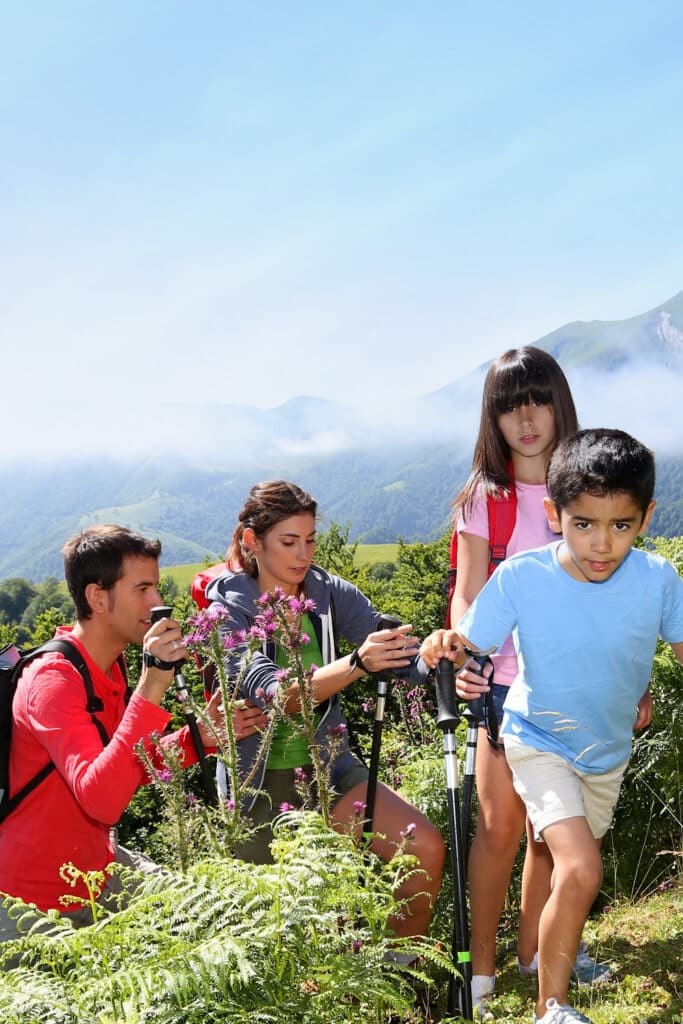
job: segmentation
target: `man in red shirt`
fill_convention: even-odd
[[[77,611],[75,626],[58,628],[56,635],[75,645],[83,656],[103,709],[95,714],[110,740],[106,743],[87,708],[84,684],[80,672],[61,653],[48,653],[29,663],[20,676],[13,706],[13,726],[10,761],[10,792],[17,792],[51,760],[55,768],[0,825],[0,893],[17,896],[43,910],[54,908],[70,914],[78,925],[92,922],[90,910],[64,910],[59,898],[66,893],[88,899],[82,881],[72,888],[60,878],[60,868],[69,861],[82,871],[100,871],[113,861],[159,870],[154,864],[116,845],[113,828],[138,787],[149,779],[134,746],[141,742],[154,759],[153,734],[162,734],[172,716],[159,705],[173,680],[173,665],[184,658],[179,624],[168,618],[151,625],[150,610],[163,602],[158,590],[160,543],[118,526],[95,526],[70,539],[63,549],[66,581]],[[140,680],[126,703],[126,684],[118,660],[127,644],[142,642],[145,655]],[[187,767],[198,759],[187,726],[162,741],[179,743]],[[16,923],[0,905],[0,942],[17,937]],[[262,725],[262,712],[250,708],[239,728],[242,736]],[[101,900],[121,887],[116,875],[108,877]],[[218,693],[207,707],[212,722],[219,723]],[[199,725],[202,741],[210,751],[215,744],[204,725]]]

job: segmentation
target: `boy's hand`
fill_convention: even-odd
[[[637,706],[637,717],[634,726],[634,731],[638,731],[650,725],[652,720],[653,706],[652,694],[648,688],[640,699]]]
[[[456,667],[460,667],[464,662],[466,658],[463,648],[463,640],[456,631],[440,629],[432,632],[422,643],[419,653],[425,664],[431,669],[435,668],[441,658],[445,657],[455,663]]]
[[[461,700],[471,701],[490,691],[488,679],[493,670],[493,665],[489,663],[484,665],[481,672],[476,661],[470,659],[465,664],[456,677],[455,692]]]

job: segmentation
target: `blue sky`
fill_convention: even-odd
[[[0,225],[0,335],[3,340],[3,378],[20,381],[42,408],[55,407],[74,391],[113,416],[120,397],[154,407],[159,401],[207,398],[270,407],[296,395],[310,394],[358,403],[400,403],[444,384],[508,347],[529,343],[571,319],[624,319],[658,305],[683,288],[683,137],[681,133],[683,4],[672,2],[536,3],[371,3],[67,2],[35,3],[0,3]]]

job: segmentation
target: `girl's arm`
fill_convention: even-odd
[[[451,605],[451,622],[455,625],[463,616],[486,582],[488,574],[489,556],[489,542],[488,538],[465,532],[461,532],[458,538],[458,562],[455,587]]]

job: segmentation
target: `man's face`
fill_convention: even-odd
[[[122,647],[129,643],[140,643],[150,626],[150,612],[152,607],[164,603],[158,590],[159,574],[158,562],[155,558],[138,556],[127,556],[124,560],[124,574],[107,593],[107,608],[108,624],[112,631],[117,634],[122,643]]]
[[[559,513],[550,499],[546,499],[546,510],[551,528],[561,528],[564,543],[560,545],[559,556],[560,564],[571,577],[582,582],[602,583],[614,574],[629,553],[639,533],[645,532],[654,508],[654,502],[650,503],[644,515],[632,497],[622,491],[599,496],[583,493]]]

